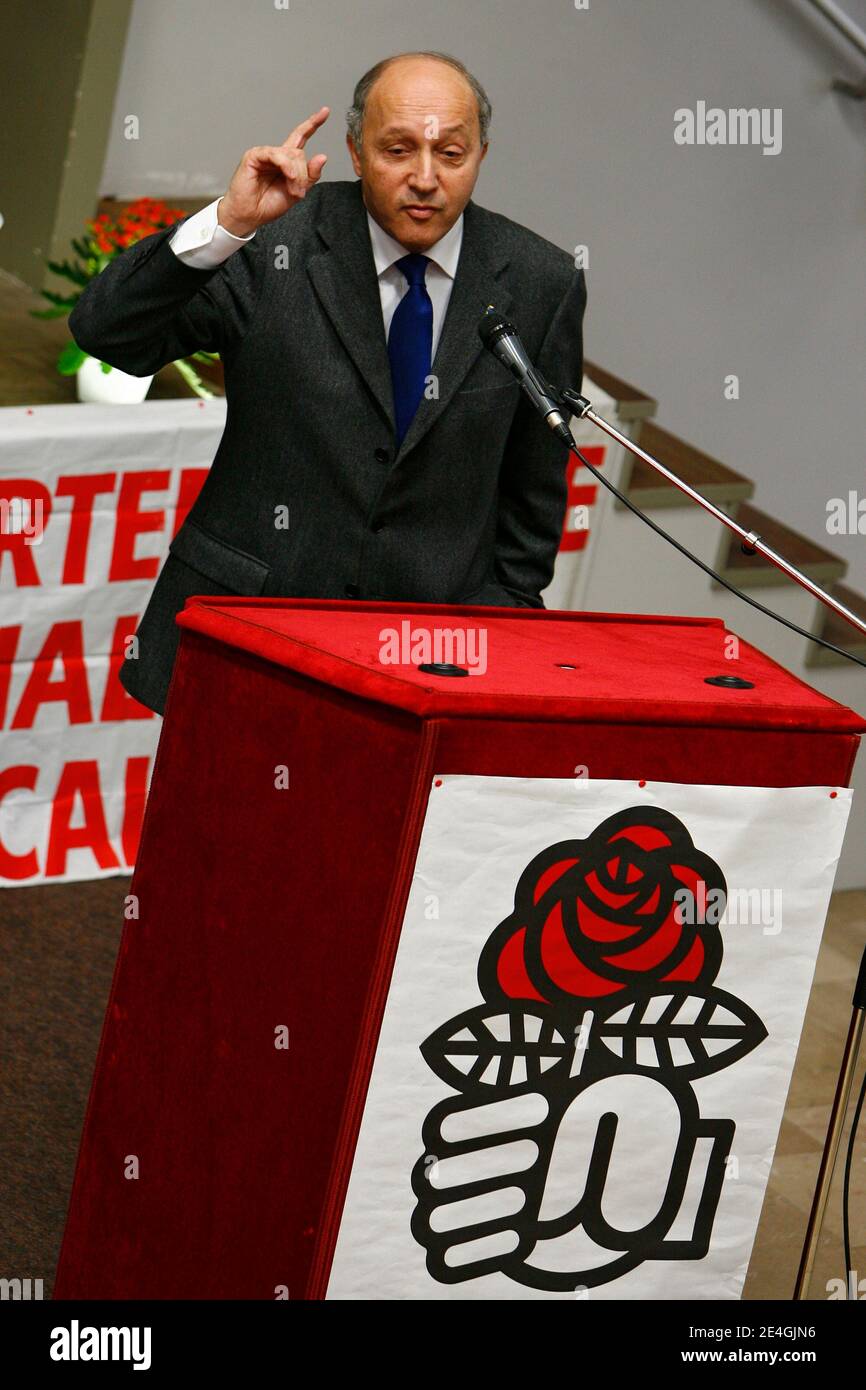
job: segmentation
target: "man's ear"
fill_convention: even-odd
[[[482,147],[480,158],[481,162],[485,158],[489,147],[489,140]]]
[[[360,178],[361,175],[361,166],[360,159],[351,135],[347,131],[346,138],[346,144],[351,158],[354,171]]]

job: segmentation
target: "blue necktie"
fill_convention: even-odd
[[[413,252],[395,262],[410,285],[392,316],[388,340],[388,352],[391,369],[398,450],[411,423],[424,392],[432,360],[433,308],[425,283],[428,257]]]

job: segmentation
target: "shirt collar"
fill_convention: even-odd
[[[456,222],[440,240],[423,253],[453,280],[455,278],[462,244],[464,214],[462,212]],[[407,249],[382,228],[367,210],[367,220],[372,247],[377,277],[408,253]]]

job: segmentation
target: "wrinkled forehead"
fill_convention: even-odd
[[[394,128],[395,132],[425,125],[434,116],[440,133],[472,135],[478,132],[480,115],[475,94],[467,80],[458,72],[447,65],[433,61],[420,63],[398,61],[385,69],[373,85],[367,98],[365,118],[377,127]]]

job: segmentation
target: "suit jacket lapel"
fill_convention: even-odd
[[[392,383],[377,279],[360,183],[332,185],[334,196],[324,203],[318,230],[328,249],[309,260],[309,272],[318,296],[346,350],[364,378],[393,434],[395,430]],[[438,398],[422,400],[394,462],[400,461],[423,438],[450,401],[483,349],[476,327],[486,306],[491,303],[506,313],[512,299],[498,275],[508,262],[508,254],[496,243],[491,225],[482,226],[485,213],[470,200],[464,211],[464,225],[460,259],[431,372],[438,382]]]
[[[347,352],[361,373],[393,433],[396,428],[391,377],[378,284],[360,183],[332,185],[335,196],[325,201],[317,230],[328,249],[309,260],[308,270],[318,296]],[[327,185],[321,190],[326,194],[331,191]]]

